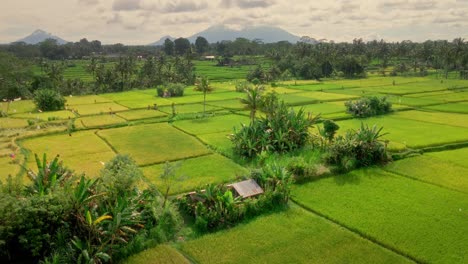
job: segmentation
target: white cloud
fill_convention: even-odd
[[[81,38],[98,39],[105,43],[120,42],[130,44],[143,44],[150,43],[165,35],[188,37],[213,25],[223,23],[236,27],[251,25],[276,25],[299,36],[306,35],[317,38],[324,38],[339,41],[351,41],[357,37],[372,38],[376,36],[389,40],[410,39],[416,41],[422,41],[429,38],[452,39],[459,36],[467,38],[468,19],[468,0],[383,0],[371,1],[357,0],[319,1],[299,0],[295,1],[285,0],[140,0],[75,0],[74,4],[61,0],[45,0],[41,1],[23,0],[2,2],[2,8],[10,12],[0,12],[0,43],[10,42],[20,38],[39,28],[71,41],[76,41]]]

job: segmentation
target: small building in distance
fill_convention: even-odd
[[[206,55],[205,57],[204,55],[204,60],[207,60],[212,61],[216,59],[217,58],[213,55]]]

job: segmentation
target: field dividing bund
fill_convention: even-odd
[[[187,120],[177,121],[173,124],[178,128],[192,135],[198,135],[214,133],[225,132],[232,132],[233,127],[240,128],[242,124],[249,124],[250,120],[248,117],[240,115],[231,114],[229,115],[224,115],[207,118]]]
[[[75,132],[70,136],[67,134],[61,134],[38,137],[22,140],[20,143],[23,147],[29,151],[27,159],[27,167],[30,168],[36,169],[35,162],[34,153],[36,153],[42,158],[43,153],[47,153],[50,161],[57,155],[60,155],[60,159],[65,161],[64,165],[79,172],[77,173],[83,172],[92,177],[97,175],[104,163],[113,158],[116,154],[113,151],[105,142],[95,135],[95,131],[91,130]]]
[[[391,172],[417,180],[429,183],[446,188],[468,194],[468,168],[463,167],[441,159],[427,155],[421,155],[423,156],[412,157],[394,162],[384,167],[385,170]]]
[[[234,162],[233,161],[218,154],[211,154],[204,156],[195,158],[191,158],[175,162],[179,166],[177,172],[177,176],[180,180],[171,184],[170,194],[172,195],[195,190],[196,188],[204,186],[211,183],[227,183],[235,180],[237,176],[242,176],[246,174],[247,170]],[[157,186],[163,186],[163,182],[159,177],[162,173],[164,169],[164,164],[158,164],[149,166],[141,167],[145,176],[149,181]]]
[[[181,250],[197,263],[320,263],[325,261],[329,263],[412,263],[409,259],[381,247],[333,223],[311,213],[297,206],[292,205],[289,209],[272,214],[258,217],[246,223],[241,224],[231,229],[205,235],[200,238],[180,244]]]
[[[468,243],[466,220],[468,216],[468,195],[429,184],[413,180],[374,168],[375,169],[359,170],[346,174],[327,178],[295,187],[293,194],[294,200],[302,206],[368,238],[396,251],[409,256],[419,262],[443,263],[461,263],[468,258],[466,247]]]
[[[383,138],[390,140],[389,150],[396,151],[404,150],[406,147],[413,148],[420,148],[455,143],[459,143],[468,141],[468,128],[462,127],[457,127],[408,119],[404,118],[399,118],[397,114],[361,119],[352,119],[337,122],[341,129],[337,133],[345,133],[346,130],[351,129],[359,129],[361,125],[361,122],[370,126],[376,125],[378,127],[383,127],[382,132],[387,132],[388,134]]]
[[[109,144],[113,146],[118,153],[123,154],[128,154],[141,166],[156,164],[168,161],[173,161],[210,154],[210,150],[196,139],[182,132],[168,124],[162,123],[157,124],[149,124],[134,126],[129,126],[98,131],[98,135],[106,140]]]
[[[445,112],[460,113],[468,114],[468,102],[460,102],[462,103],[457,103],[441,104],[437,105],[429,106],[424,107],[424,109],[428,109],[429,110]]]
[[[81,116],[91,115],[106,114],[114,113],[120,111],[125,111],[129,109],[125,107],[116,103],[111,102],[113,103],[97,103],[93,104],[75,105],[70,107],[70,110],[74,111]]]
[[[103,114],[105,115],[87,116],[76,119],[76,122],[79,122],[83,124],[86,128],[101,127],[118,124],[127,122],[126,121],[126,120],[114,114]]]
[[[420,121],[431,123],[447,125],[458,127],[468,128],[468,116],[463,114],[449,113],[444,113],[429,111],[422,111],[413,110],[409,111],[396,112],[394,116],[401,118]]]
[[[116,113],[116,115],[129,121],[139,120],[143,119],[160,118],[165,117],[168,115],[167,114],[157,110],[149,109],[151,110],[145,109],[141,109],[143,110],[133,110],[120,112]]]
[[[56,111],[37,113],[31,113],[33,112],[27,113],[23,113],[11,115],[12,118],[19,118],[35,120],[47,121],[50,119],[55,119],[60,120],[74,118],[76,117],[76,115],[70,111],[66,110],[62,110],[60,111]]]

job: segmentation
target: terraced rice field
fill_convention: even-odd
[[[266,86],[267,91],[274,91],[294,109],[303,108],[314,115],[320,113],[324,119],[337,119],[341,135],[348,129],[358,129],[362,123],[383,126],[391,151],[417,150],[425,153],[393,162],[384,167],[359,170],[342,175],[333,175],[293,187],[293,201],[284,210],[255,218],[230,229],[199,237],[182,234],[178,241],[169,245],[161,245],[128,259],[127,263],[218,263],[307,263],[316,262],[339,263],[463,263],[467,262],[468,172],[468,112],[467,81],[396,77],[371,77],[359,80],[289,81],[278,83],[276,87]],[[165,184],[160,177],[165,162],[180,163],[178,178],[171,187],[171,194],[178,194],[196,189],[210,183],[232,182],[246,173],[247,169],[235,162],[229,135],[243,124],[250,124],[249,113],[237,99],[245,94],[235,92],[235,80],[244,78],[250,67],[229,68],[213,66],[216,62],[199,62],[196,70],[209,76],[216,90],[207,95],[207,118],[200,118],[203,107],[203,94],[188,87],[183,98],[158,98],[154,89],[97,95],[67,97],[67,110],[49,113],[39,113],[31,101],[26,100],[0,105],[10,116],[0,118],[0,180],[19,173],[23,159],[25,167],[34,168],[34,153],[41,155],[46,152],[51,158],[58,153],[68,167],[95,177],[106,162],[118,153],[130,155],[141,167],[147,180],[161,190]],[[387,96],[394,104],[395,112],[389,115],[357,120],[345,112],[344,101],[368,95]],[[68,133],[66,121],[74,118],[77,131]],[[81,66],[75,66],[75,73],[70,69],[67,73],[76,74],[83,70]],[[29,127],[28,120],[34,120],[38,123]],[[172,103],[176,108],[176,116],[172,116]],[[61,119],[54,122],[48,122],[49,117]],[[16,164],[10,156],[13,152],[16,156]],[[455,150],[444,150],[448,145]],[[156,103],[158,110],[152,109]]]

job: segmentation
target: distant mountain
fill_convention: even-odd
[[[251,40],[255,39],[259,39],[265,43],[272,43],[280,41],[288,41],[292,43],[295,43],[300,40],[300,37],[292,34],[282,29],[277,27],[267,26],[256,26],[246,27],[240,30],[236,30],[223,25],[217,25],[195,34],[189,37],[188,38],[191,43],[194,43],[197,37],[201,36],[207,39],[209,43],[214,43],[219,41],[228,40],[232,41],[238,38],[246,38]],[[175,39],[169,36],[165,36],[156,42],[149,44],[152,45],[163,45],[166,38]]]
[[[14,42],[24,42],[27,44],[36,44],[42,42],[47,39],[53,39],[57,40],[57,43],[60,44],[65,44],[69,41],[66,41],[61,38],[46,32],[42,30],[38,29],[28,36],[24,38],[20,39]]]
[[[198,36],[201,36],[207,39],[209,43],[214,43],[219,41],[228,40],[234,40],[237,38],[246,38],[251,40],[255,39],[259,39],[265,43],[272,43],[280,41],[288,41],[292,43],[299,41],[300,37],[294,35],[282,29],[277,27],[267,26],[254,26],[246,27],[240,30],[232,29],[223,25],[217,25],[195,34],[188,38],[193,44]]]
[[[164,45],[165,40],[169,38],[169,39],[173,41],[177,38],[172,37],[168,35],[167,35],[163,37],[162,37],[157,41],[150,44],[148,45],[153,46],[159,46]]]

